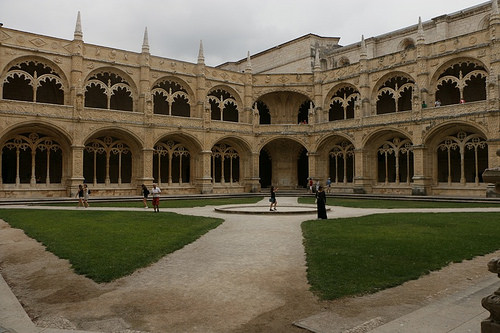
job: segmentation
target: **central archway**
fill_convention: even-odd
[[[261,187],[266,188],[271,186],[276,186],[282,189],[295,189],[304,186],[308,175],[308,162],[307,149],[301,144],[294,140],[283,138],[279,138],[268,142],[261,150],[259,162],[259,176],[261,180]]]

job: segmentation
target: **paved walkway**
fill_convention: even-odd
[[[278,212],[274,214],[259,215],[254,218],[244,214],[227,214],[216,212],[212,207],[167,209],[174,212],[184,214],[222,217],[226,222],[191,244],[127,278],[125,284],[137,285],[140,280],[144,293],[150,292],[149,285],[165,285],[165,292],[174,292],[183,294],[188,305],[190,299],[206,299],[207,303],[196,322],[185,323],[199,328],[210,318],[220,315],[220,307],[230,304],[234,311],[227,314],[211,327],[205,327],[206,331],[221,332],[238,326],[261,314],[280,307],[286,302],[287,292],[309,294],[300,224],[305,220],[316,218],[314,214],[286,215],[287,207],[297,206],[296,198],[279,198]],[[357,327],[339,327],[334,314],[326,312],[298,321],[297,325],[315,332],[364,332],[372,330],[377,333],[396,332],[451,332],[456,333],[480,331],[479,322],[489,316],[480,304],[480,299],[500,286],[500,279],[493,275],[479,284],[450,297],[440,300],[389,323],[382,325],[375,319]],[[56,329],[44,329],[35,327],[0,275],[0,332],[41,333],[84,332]],[[330,207],[334,210],[329,216],[342,217],[353,217],[377,213],[398,212],[492,211],[500,212],[500,208],[458,209],[359,209],[339,207]],[[268,207],[267,198],[254,206]],[[109,210],[110,208],[92,207],[88,210]],[[58,207],[46,206],[42,209],[62,209]],[[27,209],[37,209],[41,207],[21,206]],[[176,311],[193,311],[188,307]],[[287,281],[296,281],[291,286]],[[153,291],[161,294],[162,289]],[[125,208],[112,208],[119,211]],[[122,298],[127,295],[114,295]],[[76,209],[67,207],[63,209]]]

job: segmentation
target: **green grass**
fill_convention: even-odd
[[[215,206],[233,204],[253,204],[263,199],[260,197],[248,197],[246,198],[223,198],[209,199],[211,198],[203,199],[184,199],[180,200],[174,199],[160,199],[160,208],[186,208],[210,206]],[[91,207],[116,207],[139,208],[143,208],[143,203],[141,198],[136,201],[120,201],[98,202],[92,200],[92,197],[89,201]],[[76,201],[69,203],[57,203],[43,204],[50,206],[76,206],[78,201]],[[148,199],[148,206],[152,208],[151,199]]]
[[[500,213],[410,213],[408,214],[380,214],[356,218],[306,221],[302,224],[308,269],[307,273],[312,290],[324,299],[333,299],[345,296],[371,293],[401,284],[443,267],[452,262],[457,262],[493,252],[500,248],[498,237],[500,233]]]
[[[147,266],[164,256],[177,250],[194,241],[204,234],[222,223],[222,219],[181,215],[173,213],[163,213],[157,214],[141,212],[93,211],[81,210],[77,211],[49,210],[22,210],[16,209],[8,210],[0,209],[0,217],[13,227],[23,229],[27,235],[44,244],[50,252],[61,258],[69,260],[75,272],[86,276],[97,282],[107,282],[130,274],[139,268]]]
[[[478,207],[496,207],[500,208],[500,203],[498,202],[473,203],[463,202],[448,202],[426,201],[387,200],[379,199],[361,199],[339,198],[327,197],[327,205],[360,208],[435,208],[455,208]],[[298,200],[299,204],[314,204],[314,197],[300,197]]]

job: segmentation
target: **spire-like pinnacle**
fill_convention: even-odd
[[[366,42],[365,43],[364,35],[361,36],[360,53],[361,55],[365,55],[366,57],[367,53]]]
[[[494,15],[498,15],[499,13],[498,0],[492,0],[492,14]]]
[[[421,17],[419,17],[418,26],[417,41],[424,41],[425,39],[423,26],[422,22]]]
[[[247,57],[247,61],[246,65],[245,72],[250,72],[252,71],[252,67],[250,55],[250,53],[248,50]]]
[[[83,34],[82,30],[81,23],[80,11],[78,11],[76,24],[74,34],[74,40],[83,40]]]
[[[142,52],[145,53],[149,53],[149,49],[148,32],[147,27],[145,27],[143,42],[142,47]]]
[[[203,44],[201,39],[200,41],[199,49],[198,60],[198,64],[203,64],[205,60],[204,55],[203,48]]]

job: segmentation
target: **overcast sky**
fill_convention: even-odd
[[[235,61],[246,57],[248,51],[253,54],[309,33],[327,37],[340,37],[340,45],[347,45],[358,42],[362,35],[368,38],[417,24],[419,15],[424,22],[441,15],[453,13],[485,2],[472,0],[352,0],[348,1],[328,0],[255,0],[249,1],[229,0],[38,0],[0,0],[0,22],[9,28],[72,40],[78,11],[80,10],[84,42],[140,53],[145,26],[148,28],[150,51],[153,55],[191,62],[197,62],[199,40],[203,40],[205,63],[211,67],[229,61]]]

